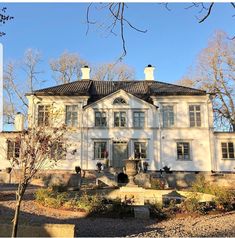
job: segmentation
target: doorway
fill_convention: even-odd
[[[125,164],[124,161],[126,159],[128,159],[128,143],[126,142],[113,142],[113,167],[116,168],[123,168]]]

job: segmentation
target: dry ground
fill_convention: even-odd
[[[76,232],[79,237],[89,237],[96,236],[106,237],[111,236],[115,237],[119,236],[143,237],[172,236],[196,236],[200,237],[205,236],[224,236],[235,237],[235,211],[222,214],[220,214],[192,217],[189,216],[179,217],[163,221],[159,221],[155,219],[145,220],[139,220],[132,218],[119,219],[86,217],[86,213],[57,210],[43,207],[34,202],[33,197],[34,187],[31,187],[27,192],[22,205],[22,210],[20,218],[20,222],[26,224],[57,223],[65,223],[76,224]],[[7,187],[0,184],[0,223],[9,223],[13,216],[13,211],[15,203],[14,187]]]

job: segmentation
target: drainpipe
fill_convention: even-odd
[[[213,139],[211,136],[212,132],[210,126],[209,111],[209,107],[208,105],[210,101],[211,103],[210,97],[209,95],[207,102],[207,110],[208,124],[209,138],[209,142],[211,162],[211,170],[216,171],[217,171],[217,165],[215,157],[215,137],[213,133]]]
[[[83,105],[82,103],[81,118],[81,123],[80,127],[81,131],[81,140],[80,147],[81,145],[80,152],[80,162],[81,170],[83,170],[83,120],[84,112]]]
[[[158,103],[155,101],[154,100],[154,105],[156,108],[156,112],[158,116],[158,120],[159,134],[159,168],[160,166],[159,170],[161,169],[162,165],[161,156],[162,158],[162,138],[161,123],[160,124],[161,113],[159,109],[160,108]]]

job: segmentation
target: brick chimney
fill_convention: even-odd
[[[19,112],[15,115],[14,127],[15,125],[15,131],[23,131],[24,129],[24,115]]]
[[[82,75],[81,79],[84,80],[90,80],[90,68],[88,66],[84,66],[81,68],[82,74]]]
[[[145,76],[145,80],[154,80],[154,69],[155,69],[150,63],[147,67],[146,66],[144,70]]]

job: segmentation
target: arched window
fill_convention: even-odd
[[[113,104],[127,104],[125,100],[121,97],[116,98],[113,102]]]

